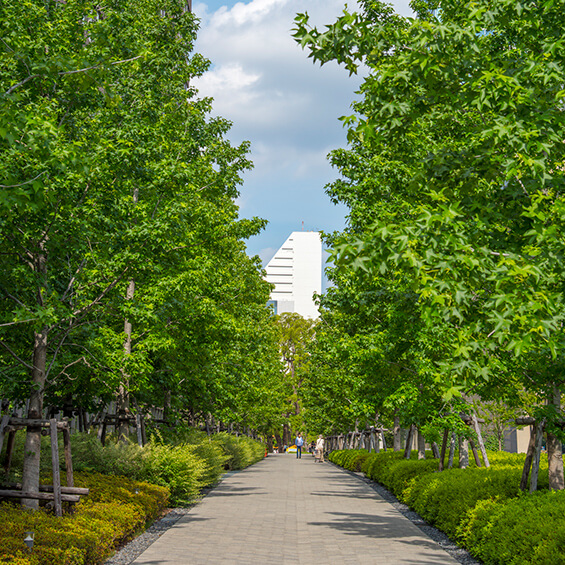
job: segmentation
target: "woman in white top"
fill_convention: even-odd
[[[324,439],[322,435],[319,435],[319,437],[316,443],[316,459],[320,462],[324,462]]]

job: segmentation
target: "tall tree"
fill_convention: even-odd
[[[375,189],[384,203],[399,180],[393,171],[401,171],[405,181],[396,203],[359,233],[350,234],[335,246],[341,261],[371,275],[401,268],[414,282],[425,321],[430,325],[447,321],[458,331],[451,345],[453,362],[443,366],[450,379],[439,384],[451,395],[495,377],[495,368],[506,351],[518,357],[529,351],[542,356],[561,357],[564,344],[561,324],[563,319],[561,257],[565,117],[561,106],[565,69],[559,29],[563,2],[548,1],[537,4],[522,2],[414,2],[417,19],[402,18],[380,2],[364,0],[359,13],[346,13],[323,32],[309,27],[307,15],[298,15],[296,37],[316,61],[341,61],[353,73],[363,64],[370,70],[361,89],[362,99],[356,106],[357,116],[346,119],[354,153],[382,163],[382,173]],[[549,374],[542,385],[554,418],[559,417],[559,388],[564,381]],[[345,173],[354,186],[361,172],[353,157]],[[555,470],[552,488],[563,488],[562,469]]]

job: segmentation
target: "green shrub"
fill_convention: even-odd
[[[82,498],[74,514],[68,514],[61,518],[57,518],[42,508],[31,514],[19,506],[5,503],[0,506],[0,520],[3,526],[0,530],[0,564],[23,565],[93,565],[103,562],[112,552],[116,545],[130,538],[161,513],[167,505],[169,494],[167,489],[121,477],[118,482],[116,478],[97,474],[76,473],[74,482],[77,486],[91,488],[90,494]],[[34,531],[35,539],[33,553],[29,554],[23,542],[26,531]]]
[[[565,514],[565,492],[540,492],[523,495],[515,499],[503,502],[492,500],[482,500],[469,513],[466,521],[462,523],[459,533],[463,542],[473,555],[479,558],[487,565],[562,565],[565,561],[565,522],[562,518]]]
[[[263,459],[264,458],[265,448],[263,444],[246,436],[235,436],[224,432],[211,436],[213,443],[220,446],[228,458],[225,464],[226,469],[233,470],[240,470],[249,466]]]
[[[362,463],[369,457],[369,453],[365,448],[360,450],[342,450],[334,451],[330,454],[329,459],[338,465],[355,472],[361,471]]]
[[[196,499],[205,483],[204,478],[208,469],[205,461],[195,453],[195,446],[189,445],[183,445],[169,446],[152,441],[144,447],[143,458],[145,464],[143,478],[155,484],[166,486],[171,490],[171,502],[176,505],[188,505]]]

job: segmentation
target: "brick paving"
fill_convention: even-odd
[[[328,463],[318,463],[307,453],[298,461],[293,454],[272,455],[250,468],[228,476],[197,505],[134,561],[134,565],[200,565],[207,564],[240,565],[318,564],[327,565],[432,565],[457,563],[441,547],[379,496],[372,488],[356,477]]]

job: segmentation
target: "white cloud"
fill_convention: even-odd
[[[250,23],[257,24],[270,15],[273,10],[283,5],[288,3],[289,0],[254,0],[250,3],[246,4],[242,2],[237,3],[229,10],[224,6],[213,15],[211,24],[215,27],[229,26],[236,25],[241,26]]]
[[[245,2],[225,1],[227,5],[211,10],[214,0],[194,4],[194,10],[202,23],[195,49],[213,62],[211,69],[193,83],[203,96],[214,97],[213,112],[232,121],[234,125],[228,136],[235,144],[245,139],[251,141],[254,170],[246,175],[239,202],[245,215],[258,215],[272,221],[264,236],[257,237],[255,252],[277,246],[301,220],[327,231],[340,228],[341,218],[332,220],[323,186],[337,175],[325,158],[330,149],[345,146],[346,140],[339,116],[351,113],[350,106],[362,78],[349,76],[346,70],[335,64],[315,65],[291,36],[295,14],[306,11],[310,14],[312,23],[320,27],[334,22],[346,3],[342,0],[252,0]],[[294,214],[292,229],[286,228],[284,218]],[[407,0],[397,0],[403,2],[402,13],[406,14]],[[268,234],[270,230],[279,230],[281,235]],[[349,1],[350,9],[356,4]]]

